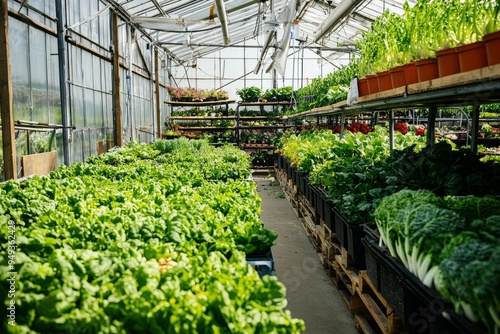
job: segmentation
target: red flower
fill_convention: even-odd
[[[394,130],[395,130],[403,134],[409,133],[408,132],[408,127],[406,123],[401,121],[402,122],[397,122],[394,126]]]

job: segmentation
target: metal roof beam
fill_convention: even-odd
[[[330,16],[326,19],[324,23],[316,34],[314,38],[314,42],[318,42],[321,38],[333,29],[334,29],[336,25],[344,19],[356,6],[360,4],[364,0],[343,0],[332,12]]]

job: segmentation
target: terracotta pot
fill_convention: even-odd
[[[368,84],[369,95],[370,94],[374,94],[379,92],[378,80],[376,75],[367,75],[366,77]]]
[[[418,80],[420,82],[431,80],[435,79],[439,77],[437,58],[432,58],[428,59],[420,60],[415,63],[417,68]]]
[[[418,76],[417,69],[414,61],[409,63],[404,65],[403,64],[403,68],[405,77],[405,81],[406,85],[413,84],[418,82]]]
[[[457,47],[457,51],[459,56],[461,72],[465,72],[488,66],[488,62],[486,56],[485,42],[481,41]]]
[[[377,77],[379,89],[380,92],[393,89],[392,88],[392,84],[390,74],[391,73],[387,70],[388,71],[384,71],[377,74]]]
[[[486,35],[482,37],[482,39],[485,45],[488,65],[492,65],[499,64],[500,62],[500,52],[497,51],[500,50],[500,31],[496,31],[498,32],[491,33]]]
[[[442,50],[436,52],[436,55],[438,63],[438,67],[439,77],[443,77],[449,75],[460,73],[460,66],[458,53],[456,48],[450,48]]]
[[[358,80],[358,92],[359,96],[362,96],[369,95],[368,82],[366,78],[362,78]]]
[[[399,66],[389,70],[391,79],[392,87],[395,88],[401,87],[406,85],[405,77],[404,68],[403,66]]]

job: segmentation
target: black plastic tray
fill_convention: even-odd
[[[269,251],[259,254],[247,254],[246,259],[247,263],[254,267],[258,273],[260,277],[267,275],[275,276],[274,256],[271,249],[267,250]]]

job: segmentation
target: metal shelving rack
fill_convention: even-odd
[[[355,104],[349,105],[344,101],[328,106],[314,109],[294,115],[288,117],[291,119],[296,118],[336,115],[341,117],[341,127],[345,122],[345,117],[357,115],[363,113],[371,113],[383,111],[388,112],[390,124],[394,119],[394,111],[416,108],[429,108],[427,139],[428,145],[432,145],[434,141],[434,131],[438,108],[453,106],[462,106],[473,105],[473,110],[471,120],[471,150],[477,154],[479,123],[479,108],[481,104],[500,102],[500,65],[484,67],[476,70],[460,73],[436,79],[418,83],[357,98]]]

